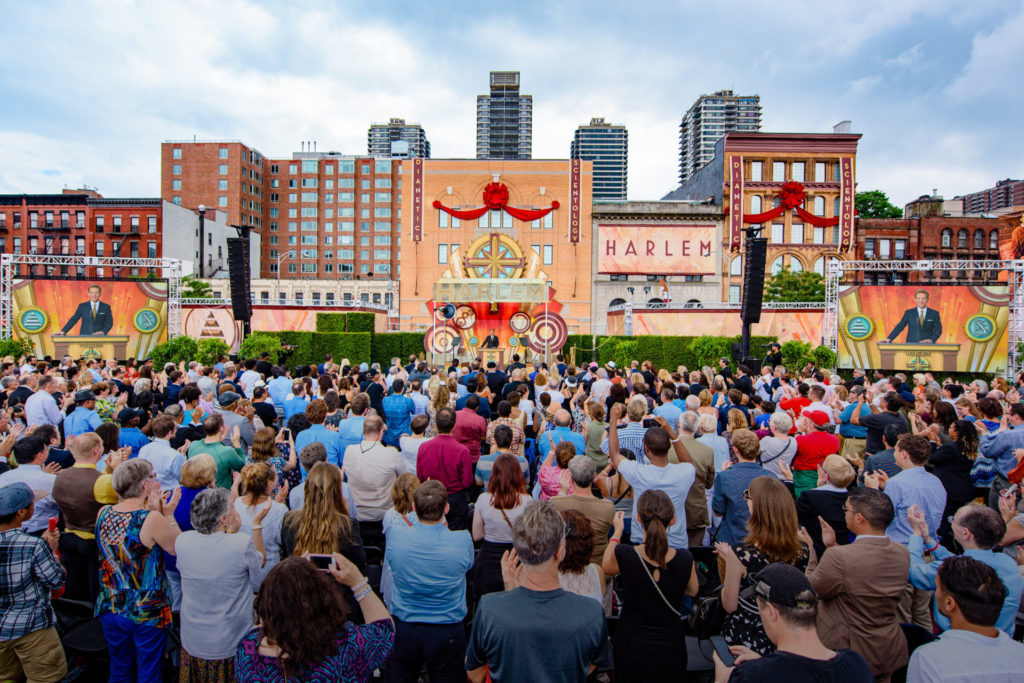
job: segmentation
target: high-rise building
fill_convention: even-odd
[[[627,191],[627,175],[628,133],[625,126],[606,123],[604,118],[592,118],[589,125],[581,125],[576,129],[570,150],[570,158],[593,161],[593,196],[595,200],[625,200]]]
[[[288,158],[268,159],[240,142],[208,142],[172,141],[161,144],[161,197],[194,210],[201,204],[227,212],[228,224],[253,226],[262,236],[260,277],[307,279],[395,279],[399,276],[401,184],[402,160],[315,152],[313,143]]]
[[[994,187],[962,196],[964,214],[976,214],[989,213],[1016,206],[1024,206],[1024,181],[1020,180],[1006,179],[997,182]]]
[[[755,132],[761,129],[761,114],[760,99],[758,95],[738,96],[731,90],[722,90],[710,95],[703,95],[689,108],[680,125],[680,183],[685,184],[694,173],[714,157],[716,144],[728,131]]]
[[[476,155],[478,159],[498,158],[503,159],[530,159],[532,154],[532,95],[520,95],[520,73],[516,71],[491,71],[490,76],[490,95],[480,95],[477,99]]]
[[[408,158],[430,158],[430,144],[421,125],[414,123],[408,123],[402,118],[391,118],[388,123],[372,123],[368,132],[368,155],[375,157]]]

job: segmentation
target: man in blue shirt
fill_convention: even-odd
[[[723,519],[716,537],[718,541],[734,544],[740,543],[747,535],[747,523],[750,513],[745,494],[753,480],[761,476],[770,476],[756,461],[760,451],[760,444],[756,435],[748,429],[739,429],[732,432],[732,448],[738,461],[727,469],[716,474],[713,489],[712,510]]]
[[[620,450],[628,449],[635,455],[638,462],[642,463],[646,462],[643,449],[644,439],[647,430],[643,425],[643,420],[646,415],[648,406],[645,398],[641,396],[634,396],[628,403],[626,411],[628,419],[627,425],[619,428],[613,421],[608,429],[617,428],[618,443]],[[607,455],[609,451],[609,440],[605,437],[601,447],[603,453]],[[677,428],[678,422],[674,424],[670,423],[673,428]]]
[[[553,446],[563,441],[569,441],[574,445],[577,455],[585,454],[586,444],[584,436],[571,430],[571,415],[564,409],[559,409],[555,414],[554,418],[555,428],[549,432],[541,434],[536,441],[540,459],[542,462]]]
[[[117,414],[117,419],[121,427],[118,434],[118,443],[120,448],[131,447],[131,458],[137,457],[141,448],[150,443],[150,439],[144,435],[138,427],[144,414],[142,410],[137,410],[126,406]]]
[[[1018,463],[1013,454],[1015,449],[1024,447],[1024,403],[1011,404],[1004,416],[1002,425],[996,432],[989,432],[981,436],[979,452],[995,462],[996,475],[990,488],[988,505],[998,511],[999,496],[1010,484],[1007,475]]]
[[[76,409],[64,420],[65,438],[93,431],[103,422],[95,410],[96,400],[95,394],[90,389],[83,389],[76,392],[75,397]]]
[[[287,373],[287,368],[279,368],[275,367],[272,371],[273,377],[267,384],[267,390],[270,397],[276,407],[283,408],[284,403],[290,396],[292,381]]]
[[[414,415],[426,414],[429,402],[429,398],[422,392],[422,381],[417,379],[409,381],[410,389],[410,398],[414,405]]]
[[[413,497],[417,521],[411,524],[396,524],[389,529],[385,555],[392,570],[393,585],[390,609],[395,623],[394,650],[388,666],[389,680],[416,680],[425,663],[430,680],[464,680],[465,630],[462,622],[466,616],[466,573],[473,566],[474,553],[472,540],[468,531],[453,531],[444,526],[444,516],[448,509],[448,499],[445,486],[434,479],[419,485]]]
[[[316,399],[309,403],[305,411],[306,416],[312,425],[298,434],[295,438],[295,447],[300,453],[306,445],[315,442],[322,443],[326,450],[328,462],[341,468],[344,450],[340,448],[340,440],[337,432],[324,425],[327,412],[327,403],[321,399]],[[301,478],[305,479],[306,473],[303,469]]]
[[[369,399],[365,394],[361,393],[355,396],[349,405],[350,416],[342,420],[337,430],[338,443],[342,457],[348,446],[359,444],[363,439],[363,426],[365,413],[369,406]]]
[[[1013,558],[1007,554],[993,551],[1005,534],[1006,526],[999,513],[982,505],[972,503],[960,508],[954,516],[952,527],[955,538],[964,549],[964,555],[990,566],[994,569],[1006,588],[1007,592],[996,627],[1013,637],[1016,617],[1024,590],[1024,581]],[[930,537],[922,511],[914,507],[908,512],[914,535],[910,540],[909,547],[911,557],[910,582],[916,588],[927,591],[935,590],[935,578],[943,561],[955,555]],[[942,632],[950,629],[950,619],[939,612],[937,603],[932,613],[936,624]],[[936,559],[927,564],[923,556],[927,551]]]
[[[305,385],[303,381],[294,381],[290,390],[292,395],[283,403],[284,419],[286,423],[294,414],[304,412],[309,401],[308,397],[306,396]]]
[[[858,398],[865,392],[864,386],[856,385],[850,391],[850,403],[836,415],[836,420],[839,424],[839,433],[843,438],[842,455],[852,454],[863,458],[865,453],[867,432],[867,427],[859,424],[852,424],[852,415],[859,405],[859,417],[864,418],[871,415],[870,405],[859,403]]]
[[[395,379],[392,384],[391,394],[382,399],[385,420],[388,427],[384,435],[383,440],[386,445],[398,447],[400,435],[411,435],[410,421],[416,413],[415,406],[411,398],[403,394],[406,385],[402,379]]]
[[[901,471],[891,478],[881,469],[864,476],[865,486],[882,490],[892,501],[895,511],[894,520],[886,530],[886,535],[894,542],[909,546],[910,539],[915,536],[907,514],[915,505],[921,513],[929,536],[936,537],[945,507],[947,494],[940,480],[934,475],[926,471],[924,465],[929,461],[932,451],[931,445],[924,437],[903,433],[896,444],[894,458]],[[927,629],[931,628],[930,604],[931,592],[918,589],[909,584],[908,590],[900,604],[900,617],[903,622],[912,622]]]
[[[653,409],[653,414],[657,416],[664,417],[673,428],[678,428],[678,423],[683,411],[674,403],[675,393],[671,388],[664,388],[660,394],[661,404]]]

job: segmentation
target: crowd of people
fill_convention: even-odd
[[[182,681],[413,681],[629,681],[685,680],[701,667],[717,681],[1024,681],[1021,604],[1024,529],[1020,485],[1024,475],[1024,408],[1018,388],[1000,379],[962,383],[930,375],[856,371],[844,378],[825,369],[739,366],[657,368],[648,361],[573,364],[565,360],[435,366],[414,357],[382,367],[326,357],[321,365],[275,365],[268,356],[212,364],[19,358],[0,362],[0,668],[1,680],[60,681],[91,656],[64,650],[58,614],[67,604],[90,604],[107,645],[110,681],[159,681],[174,668]]]

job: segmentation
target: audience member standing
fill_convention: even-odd
[[[468,507],[469,501],[468,490],[474,483],[473,461],[469,449],[452,437],[452,431],[456,424],[456,412],[448,408],[443,408],[436,413],[437,436],[431,439],[420,447],[417,458],[417,475],[422,483],[432,478],[445,485],[449,503],[449,511],[446,516],[450,528],[454,530],[468,529],[470,523]]]

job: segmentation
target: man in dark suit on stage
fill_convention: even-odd
[[[488,335],[483,342],[482,348],[487,349],[495,349],[499,347],[499,339],[495,334],[495,330],[491,329]]]
[[[67,335],[77,322],[81,321],[79,335],[105,335],[109,333],[113,325],[113,318],[110,305],[100,301],[101,289],[99,285],[93,284],[88,287],[89,300],[78,305],[74,314],[61,330],[62,334]]]
[[[905,327],[907,330],[906,343],[910,344],[931,343],[936,343],[942,333],[942,327],[938,311],[928,308],[929,294],[926,290],[918,290],[915,294],[916,307],[906,310],[900,321],[888,336],[888,341],[892,342],[900,335]]]

